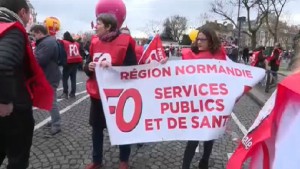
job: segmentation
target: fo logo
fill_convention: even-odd
[[[95,53],[93,57],[93,62],[95,62],[99,63],[103,61],[107,61],[111,63],[112,61],[111,55],[108,53]]]

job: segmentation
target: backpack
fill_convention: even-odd
[[[62,44],[58,41],[57,40],[58,49],[59,53],[57,62],[59,66],[63,66],[67,64],[67,55],[65,50],[63,44]]]

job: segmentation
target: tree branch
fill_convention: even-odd
[[[224,5],[222,0],[216,0],[212,3],[211,4],[211,11],[216,14],[219,15],[232,23],[235,27],[238,27],[237,23],[236,23],[232,17],[230,17],[230,13],[229,15],[225,10],[226,9]]]

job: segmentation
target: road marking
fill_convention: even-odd
[[[77,85],[82,84],[84,82],[79,82],[77,83],[75,84]],[[57,91],[59,91],[63,90],[63,86],[62,88],[58,88]]]
[[[233,153],[227,153],[228,160],[229,158],[230,160],[230,156],[231,157]]]
[[[233,111],[231,114],[231,116],[232,118],[237,125],[244,135],[248,134],[247,133],[247,130],[243,124],[242,124],[234,113]]]
[[[233,111],[231,114],[231,116],[233,120],[242,132],[244,134],[242,135],[246,135],[247,134],[247,130],[246,128],[240,121],[234,113]],[[233,153],[227,153],[228,160],[229,160]],[[238,139],[239,138],[234,138],[233,142],[234,141],[237,141]],[[234,134],[238,135],[235,133],[234,133]]]
[[[84,91],[76,93],[75,92],[75,96],[77,96],[81,94],[83,94],[87,92],[85,89]],[[60,102],[65,99],[57,99],[57,102]],[[37,110],[39,108],[34,107],[33,110]]]
[[[60,111],[58,112],[61,114],[62,114],[68,111],[72,108],[80,103],[89,97],[90,97],[89,95],[85,95],[85,96],[81,98],[72,104],[68,106]],[[36,130],[40,128],[46,124],[51,120],[51,117],[48,117],[48,118],[44,120],[36,125],[35,124],[34,130]]]

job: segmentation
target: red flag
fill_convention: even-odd
[[[300,151],[299,146],[300,136],[299,132],[300,122],[300,89],[298,85],[300,73],[291,75],[278,84],[277,92],[272,95],[260,112],[254,123],[250,128],[247,135],[244,136],[240,144],[231,157],[227,165],[227,169],[241,169],[245,161],[251,158],[249,169],[282,169],[284,168],[289,169],[300,168],[300,162],[299,164],[300,157],[299,155]]]
[[[149,63],[154,60],[158,61],[159,63],[162,59],[166,58],[166,55],[162,45],[162,42],[159,36],[160,35],[156,35],[150,43],[147,48],[144,52],[140,60],[139,59],[139,64],[145,64]]]

